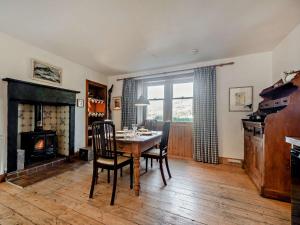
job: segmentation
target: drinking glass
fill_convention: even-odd
[[[138,125],[136,124],[132,124],[132,128],[134,132],[134,135],[136,133]]]
[[[125,140],[128,136],[128,127],[126,126],[123,127],[124,135]]]

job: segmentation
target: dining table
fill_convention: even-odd
[[[142,152],[143,152],[159,144],[161,139],[162,133],[161,131],[153,131],[150,136],[149,134],[145,135],[139,134],[141,135],[136,135],[129,137],[116,137],[116,141],[117,149],[125,153],[131,154],[133,158],[134,164],[134,187],[135,195],[139,197],[140,189],[140,160]]]

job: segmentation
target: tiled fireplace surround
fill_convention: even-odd
[[[68,150],[69,150],[69,106],[55,106],[43,105],[43,130],[55,130],[58,138],[58,153],[61,155],[68,156],[69,154]],[[34,131],[34,105],[26,104],[18,104],[18,134],[25,132]],[[18,149],[20,145],[20,140],[18,138]]]
[[[43,122],[43,130],[55,130],[58,137],[58,153],[66,156],[69,158],[74,155],[75,122],[75,112],[76,94],[80,92],[71,90],[28,82],[8,78],[2,79],[8,83],[7,88],[7,122],[7,173],[11,173],[17,171],[17,150],[20,145],[19,137],[21,132],[34,131],[34,105],[44,105]]]

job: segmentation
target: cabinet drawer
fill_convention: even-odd
[[[274,100],[274,107],[279,107],[288,105],[288,97],[283,97],[285,98],[282,98]]]
[[[263,102],[260,104],[260,108],[265,109],[271,108],[274,107],[274,103],[271,99],[270,101]]]
[[[274,107],[278,107],[281,106],[282,102],[281,99],[276,99],[278,100],[274,100]]]
[[[289,101],[289,98],[288,97],[285,97],[280,99],[281,101],[281,105],[284,106],[288,105]]]

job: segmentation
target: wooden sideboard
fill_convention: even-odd
[[[258,188],[261,193],[262,181],[263,168],[264,154],[264,141],[263,128],[263,124],[259,122],[254,122],[245,120],[243,121],[244,127],[244,168],[247,173]]]
[[[253,116],[248,119],[243,120],[244,134],[244,167],[246,172],[257,187],[261,195],[265,197],[286,201],[290,200],[291,177],[290,172],[290,147],[285,141],[285,136],[300,136],[300,74],[297,74],[291,82],[286,83],[278,82],[274,85],[263,90],[260,95],[264,99],[259,105],[258,111],[253,115],[262,115],[259,120],[253,119]]]

